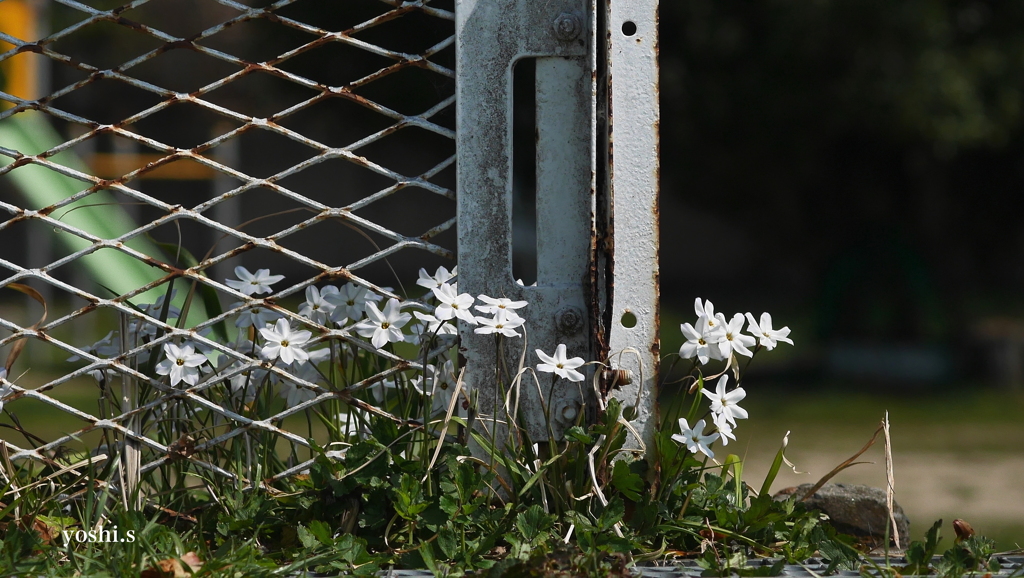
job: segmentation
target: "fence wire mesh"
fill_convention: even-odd
[[[3,406],[10,421],[0,433],[9,459],[60,465],[64,475],[83,476],[88,461],[115,460],[117,446],[132,449],[138,475],[173,475],[251,484],[292,475],[310,467],[310,438],[323,445],[347,427],[352,406],[377,412],[367,391],[419,365],[371,345],[352,330],[352,318],[296,314],[308,288],[342,283],[338,311],[376,297],[416,300],[402,285],[418,268],[450,263],[454,256],[454,7],[449,0],[282,0],[275,2],[216,0],[137,0],[130,2],[55,0],[25,3],[29,24],[15,31],[13,18],[0,25],[0,67],[7,81],[0,95],[0,244],[0,287],[22,289],[0,297],[0,344],[4,353],[25,346],[3,382]],[[255,353],[253,324],[278,317],[313,334],[306,351],[361,367],[359,381],[331,362],[335,386],[328,386],[313,364],[272,364]],[[153,372],[169,345],[191,344],[209,360],[194,385],[170,383]],[[229,285],[237,267],[268,269],[285,277],[268,295]],[[254,464],[255,446],[276,448],[277,460]],[[29,433],[27,423],[47,424],[46,434]],[[274,384],[254,397],[255,383]]]

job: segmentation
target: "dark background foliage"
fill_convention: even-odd
[[[763,308],[776,312],[777,325],[790,324],[800,345],[818,344],[786,373],[841,374],[860,356],[893,367],[877,371],[875,377],[916,375],[921,382],[970,370],[967,352],[985,345],[993,317],[1012,317],[1021,311],[1019,296],[1024,280],[1024,230],[1020,213],[1024,58],[1024,6],[1010,3],[915,0],[907,1],[726,2],[695,0],[661,4],[662,192],[662,298],[687,321],[694,296],[711,298],[727,313]],[[994,377],[1007,377],[992,359]],[[668,342],[675,327],[663,323]],[[1020,323],[1001,318],[999,327]]]

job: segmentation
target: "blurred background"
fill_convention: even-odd
[[[690,0],[661,3],[662,325],[663,353],[678,351],[680,322],[694,322],[693,298],[709,298],[722,313],[771,311],[775,327],[790,326],[795,344],[757,355],[744,380],[751,418],[737,429],[736,453],[748,456],[747,469],[756,480],[789,429],[791,455],[805,475],[787,475],[780,485],[813,482],[861,448],[888,409],[892,426],[897,500],[908,511],[913,536],[919,536],[938,518],[945,519],[944,535],[952,537],[951,519],[962,517],[1007,549],[1024,544],[1024,132],[1024,5],[1017,3],[935,0],[882,1],[748,2]],[[881,444],[865,455],[876,464],[855,466],[832,481],[885,486]]]
[[[722,313],[770,311],[777,327],[790,326],[795,344],[757,355],[744,380],[750,416],[728,449],[745,456],[755,487],[788,430],[791,456],[804,474],[783,476],[776,488],[814,481],[866,443],[887,410],[892,424],[897,493],[918,538],[932,522],[962,517],[1005,549],[1024,544],[1024,121],[1024,3],[946,0],[778,1],[666,0],[661,7],[661,209],[662,352],[674,353],[682,342],[678,324],[694,321],[693,298],[709,298]],[[281,118],[281,125],[336,147],[388,127],[389,120],[347,100],[332,99]],[[56,43],[52,49],[101,68],[116,66],[162,44],[133,28],[106,22],[80,29]],[[251,176],[271,176],[316,152],[282,136],[256,130],[216,145],[207,154]],[[136,79],[175,90],[192,92],[240,69],[178,46],[125,71]],[[314,91],[260,72],[208,92],[207,101],[255,116],[271,116],[315,95]],[[53,106],[101,122],[117,122],[161,101],[145,90],[107,78],[59,96]],[[404,114],[417,114],[454,93],[451,78],[413,66],[355,90]],[[177,146],[192,147],[238,127],[238,122],[183,103],[131,124],[130,131]],[[332,160],[286,178],[281,183],[315,200],[358,199],[389,185],[388,178],[345,162]],[[331,43],[280,62],[280,68],[332,86],[341,86],[391,63],[380,56]],[[203,44],[252,61],[267,60],[311,41],[312,35],[262,18],[222,32]],[[452,143],[425,131],[403,130],[360,151],[367,159],[405,174],[421,174],[452,153]],[[124,13],[124,17],[185,37],[238,14],[222,5],[194,0],[156,0]],[[28,52],[0,63],[5,91],[34,98],[87,78],[79,67]],[[192,206],[239,183],[178,162],[178,170],[144,173],[130,185],[169,202]],[[432,226],[454,211],[452,202],[411,186],[408,194],[368,206],[363,216],[409,234],[428,228],[398,216],[411,211]],[[98,176],[116,178],[153,160],[137,141],[99,134],[70,150]],[[301,0],[278,13],[325,29],[341,31],[390,8],[375,0]],[[410,17],[356,36],[401,51],[419,53],[452,32],[448,20]],[[0,3],[0,28],[22,38],[62,29],[83,18],[83,12],[50,2],[19,2],[39,9],[37,21],[20,20],[10,0]],[[48,263],[62,252],[52,235],[12,227],[0,232],[0,256],[26,267]],[[210,214],[232,227],[267,212],[300,208],[272,191],[255,189],[242,202],[215,207]],[[336,226],[337,243],[324,244],[319,232],[293,238],[294,247],[330,259],[344,249],[346,262],[375,251],[364,235]],[[389,286],[446,262],[429,254],[396,255],[393,260],[364,271],[372,281]],[[152,232],[158,242],[183,242],[200,258],[219,238],[214,232],[188,222]],[[235,264],[270,268],[296,282],[309,275],[293,262],[254,251],[216,271],[223,279]],[[833,481],[884,485],[880,446],[866,455],[877,464],[856,466]],[[23,295],[0,296],[5,317],[30,324],[34,318]],[[270,234],[307,217],[294,213],[249,225],[252,234]],[[84,133],[86,126],[48,115],[47,121],[63,141]],[[134,219],[153,220],[160,213],[112,193]],[[56,271],[78,287],[90,282],[80,269]],[[0,199],[19,195],[12,178],[0,176]],[[439,186],[455,188],[450,167],[431,178]],[[431,59],[453,68],[453,50],[445,49]],[[437,236],[438,244],[454,249],[454,230]],[[453,106],[434,119],[453,129]],[[109,10],[120,0],[90,0],[87,5]]]

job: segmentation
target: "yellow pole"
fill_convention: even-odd
[[[42,57],[33,53],[19,53],[0,61],[0,73],[2,77],[0,89],[9,94],[22,99],[35,99],[42,95],[35,94],[38,84],[38,67],[35,59]],[[35,11],[27,0],[0,0],[0,29],[6,34],[24,41],[37,41],[36,32]],[[0,40],[0,55],[12,49],[14,45]],[[0,107],[5,108],[11,107],[11,103],[3,101]]]

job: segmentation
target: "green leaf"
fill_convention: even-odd
[[[561,458],[563,454],[557,454],[539,466],[537,470],[520,490],[518,495],[521,497],[526,495],[526,492],[541,479],[544,474],[550,466]]]
[[[431,542],[424,542],[417,551],[427,569],[436,574],[438,569],[433,549],[433,546]]]
[[[585,445],[589,445],[593,443],[593,438],[586,434],[582,427],[578,426],[574,426],[565,431],[565,437],[567,438]]]
[[[459,540],[453,529],[449,526],[444,526],[438,533],[437,543],[442,551],[448,559],[455,559],[459,553]]]
[[[623,518],[625,511],[624,503],[621,499],[613,498],[604,509],[599,518],[597,525],[599,528],[607,530],[611,528]]]
[[[407,473],[403,473],[400,482],[400,486],[396,489],[395,498],[393,505],[397,514],[408,520],[415,520],[421,512],[429,506],[429,503],[423,499],[423,487],[417,478]]]
[[[547,514],[540,505],[534,504],[525,511],[518,514],[516,518],[516,526],[521,535],[529,542],[533,542],[551,528],[555,520],[555,516]]]
[[[314,520],[310,522],[309,527],[310,532],[314,535],[319,542],[324,545],[329,545],[333,543],[330,527],[324,522],[320,520]]]
[[[778,451],[767,474],[759,492],[759,495],[764,495],[769,493],[772,484],[776,478],[779,472],[784,460],[786,445],[787,445],[785,440]]]
[[[618,490],[629,499],[635,502],[640,500],[640,494],[643,490],[643,481],[639,475],[632,472],[624,460],[619,460],[615,462],[612,474],[612,486]]]
[[[321,546],[315,535],[305,526],[300,525],[297,528],[297,535],[303,547],[307,549],[313,549]]]
[[[925,538],[925,542],[915,541],[912,542],[906,553],[906,558],[908,563],[903,570],[903,574],[910,574],[921,575],[928,574],[928,569],[932,559],[935,554],[938,544],[941,539],[940,532],[942,521],[941,519],[934,523],[930,529],[926,532]]]
[[[439,505],[440,509],[450,516],[454,516],[459,509],[459,502],[455,497],[447,493],[439,497]]]

